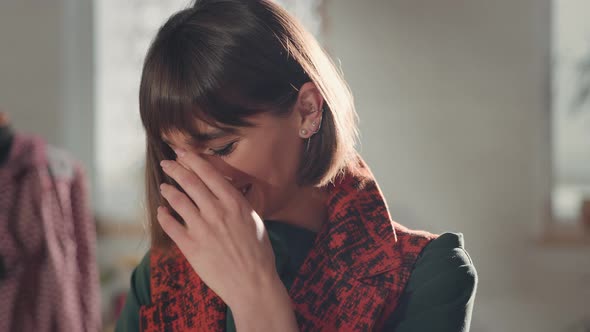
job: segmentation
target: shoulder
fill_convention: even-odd
[[[134,270],[131,277],[131,285],[135,294],[136,294],[139,305],[149,305],[151,302],[150,275],[150,250],[144,256],[138,266]]]
[[[428,265],[443,262],[445,267],[450,267],[473,266],[473,262],[465,247],[464,237],[462,233],[452,233],[448,232],[442,234],[428,244],[420,255],[417,264]]]
[[[387,326],[400,331],[468,331],[477,287],[477,272],[470,256],[465,248],[463,233],[443,233],[426,245],[418,257],[394,314],[388,320]]]
[[[425,282],[434,280],[442,284],[449,284],[458,285],[454,282],[460,280],[461,288],[473,288],[477,280],[477,273],[473,262],[465,247],[463,233],[444,233],[430,242],[422,251],[417,260],[408,283],[408,287],[421,285]]]
[[[131,331],[138,331],[140,327],[139,319],[140,307],[152,304],[151,303],[150,296],[150,251],[148,251],[138,265],[133,271],[131,277],[129,290],[126,297],[125,304],[118,318],[115,329],[116,332]]]
[[[399,250],[406,252],[413,252],[416,256],[415,260],[410,268],[410,275],[406,285],[405,293],[416,295],[416,291],[428,287],[427,295],[434,288],[445,289],[437,294],[443,295],[444,290],[463,291],[474,290],[477,282],[477,273],[473,262],[465,247],[464,237],[462,233],[445,233],[437,235],[422,231],[407,230],[398,234],[398,238],[402,243]]]

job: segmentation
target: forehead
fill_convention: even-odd
[[[160,134],[161,138],[165,143],[170,145],[179,146],[184,144],[188,144],[196,146],[203,145],[216,140],[232,136],[245,135],[253,130],[260,129],[264,130],[270,127],[282,126],[276,122],[286,121],[285,120],[268,113],[263,112],[247,117],[245,125],[237,126],[232,126],[223,124],[216,122],[211,123],[198,119],[192,120],[190,126],[183,126],[183,128],[169,128]]]
[[[210,125],[202,121],[196,121],[194,125],[194,130],[187,131],[178,129],[171,129],[162,134],[161,137],[164,142],[170,145],[179,146],[186,144],[195,145],[205,144],[211,141],[233,135],[237,134],[241,131],[235,127],[220,126],[218,127]]]

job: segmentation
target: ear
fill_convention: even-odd
[[[298,113],[299,124],[298,128],[299,132],[299,136],[305,139],[310,137],[318,131],[321,125],[321,121],[323,113],[323,106],[324,100],[317,86],[312,82],[307,82],[301,86],[296,103],[293,110]]]

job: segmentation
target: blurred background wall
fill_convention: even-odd
[[[9,114],[15,127],[25,132],[41,135],[51,143],[65,148],[84,162],[90,176],[94,179],[95,150],[94,145],[94,81],[93,74],[94,58],[93,35],[93,4],[91,0],[2,0],[0,5],[0,108]]]
[[[64,79],[61,64],[62,48],[61,27],[63,15],[63,8],[60,2],[55,0],[42,3],[21,1],[10,1],[2,4],[0,12],[0,39],[2,43],[2,53],[0,65],[0,80],[1,105],[6,111],[11,110],[10,114],[14,123],[22,129],[40,134],[55,143],[61,143],[65,141],[60,133],[64,128],[62,112],[62,83]]]
[[[488,1],[448,1],[400,0],[396,1],[330,1],[326,12],[329,16],[327,46],[335,56],[341,59],[343,69],[355,95],[361,122],[362,152],[375,172],[386,195],[395,220],[418,228],[459,231],[465,234],[467,247],[476,264],[480,280],[472,331],[562,331],[572,322],[590,313],[590,259],[588,247],[550,247],[539,245],[537,235],[547,218],[551,184],[550,117],[550,90],[551,0]]]
[[[568,327],[590,315],[590,245],[551,245],[540,241],[540,235],[550,218],[551,167],[550,128],[551,0],[446,1],[408,0],[327,0],[323,9],[325,17],[324,45],[339,62],[354,93],[361,122],[361,152],[373,170],[387,198],[394,219],[402,224],[435,232],[456,231],[464,233],[468,250],[476,264],[480,281],[471,331],[566,331]],[[94,146],[92,9],[90,0],[7,1],[0,4],[0,107],[7,111],[18,129],[43,135],[52,143],[68,148],[74,155],[85,162],[93,178]]]

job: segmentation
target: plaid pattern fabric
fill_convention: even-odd
[[[89,208],[85,178],[81,168],[63,152],[47,146],[42,139],[16,134],[14,138],[8,159],[0,166],[0,252],[5,270],[0,282],[0,331],[33,331],[38,332],[61,331],[99,331],[101,327],[99,281],[95,254],[96,236]]]
[[[359,156],[358,161],[329,187],[328,213],[329,217],[318,234],[311,250],[301,267],[289,291],[300,331],[379,331],[387,319],[394,311],[420,252],[436,235],[421,231],[412,231],[391,220],[385,199],[369,168]],[[140,308],[140,325],[142,331],[210,331],[221,332],[225,330],[226,307],[222,300],[199,278],[177,247],[168,252],[151,250],[150,269],[151,304]]]

